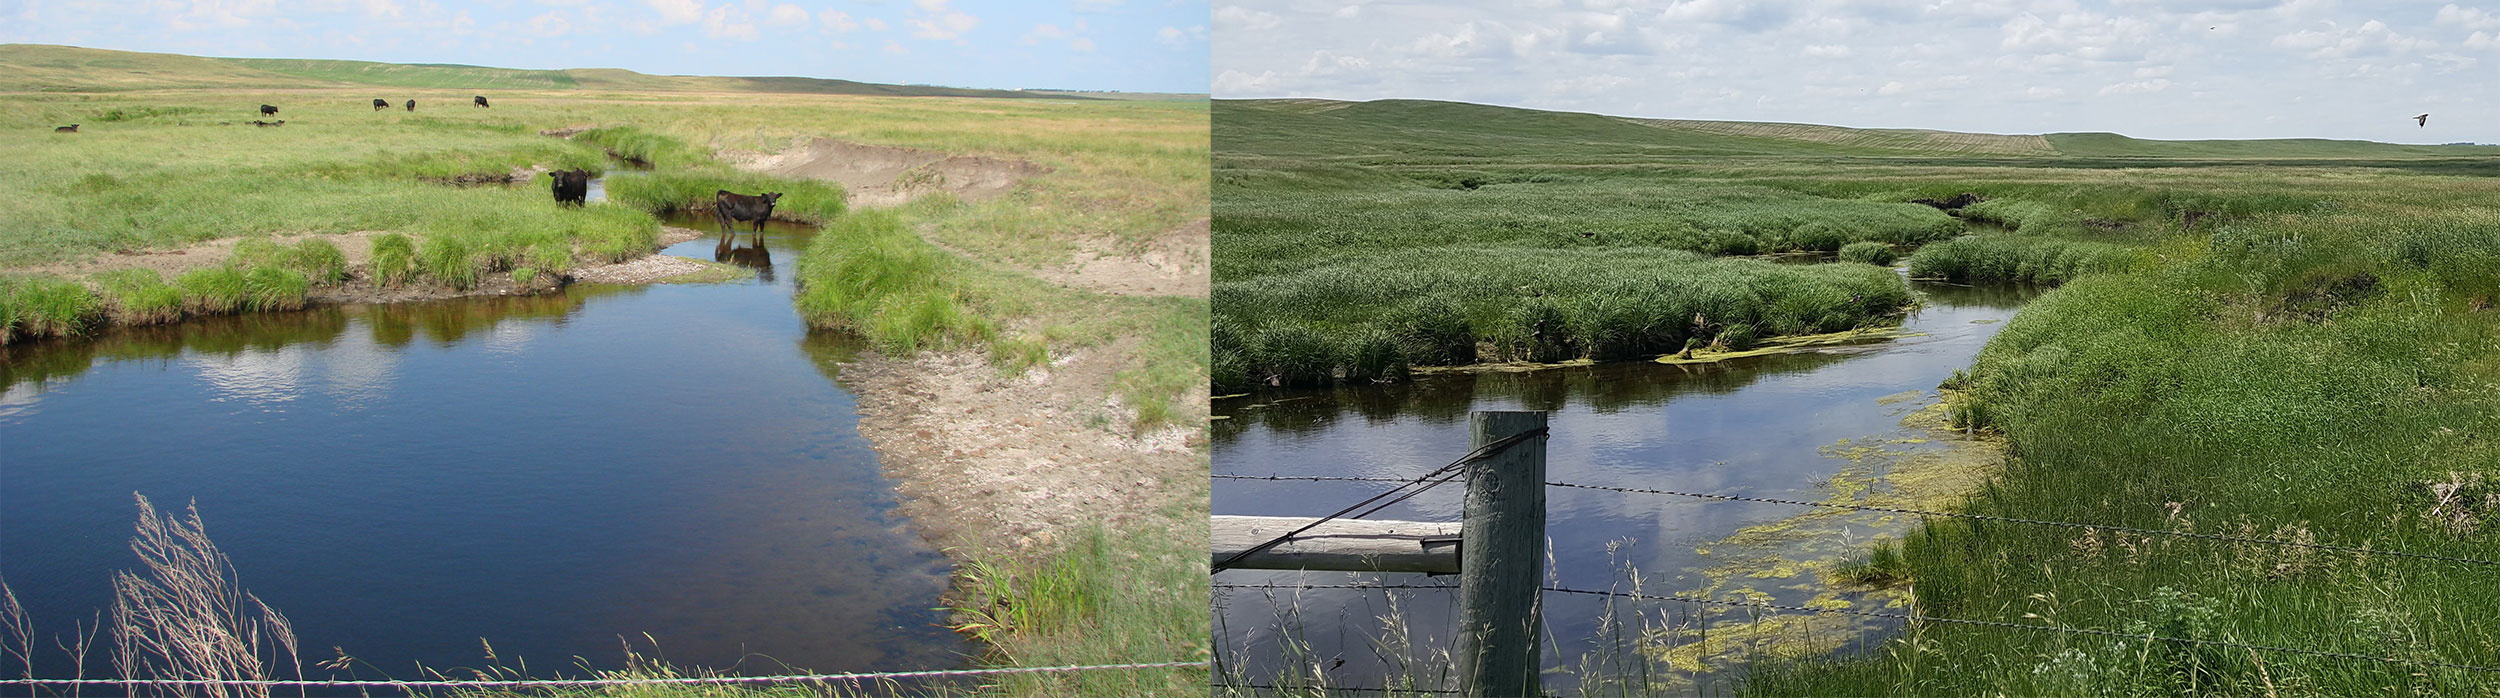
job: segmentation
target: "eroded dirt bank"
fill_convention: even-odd
[[[861,431],[877,448],[887,474],[896,480],[904,511],[936,545],[956,559],[994,554],[1027,560],[1056,551],[1056,543],[1098,521],[1117,531],[1160,526],[1174,536],[1204,535],[1168,513],[1191,504],[1203,504],[1207,485],[1202,430],[1195,425],[1169,426],[1133,436],[1126,432],[1130,411],[1104,396],[1112,378],[1136,351],[1135,339],[1080,350],[1015,378],[1004,377],[977,353],[929,354],[906,360],[868,353],[842,368],[841,379],[858,397]]]

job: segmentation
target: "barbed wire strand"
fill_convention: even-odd
[[[923,678],[1138,669],[1208,667],[1206,661],[998,668],[862,673],[761,676],[634,678],[626,679],[453,680],[320,680],[152,679],[0,679],[0,685],[55,686],[98,685],[163,686],[225,686],[391,688],[521,688],[555,686],[586,687],[652,685],[732,685],[774,683],[851,683],[866,680]]]
[[[1834,614],[1915,622],[1929,622],[2077,634],[2135,640],[2174,642],[2338,659],[2355,660],[2500,674],[2500,667],[2459,664],[2444,662],[2232,642],[2047,625],[1823,608],[1762,602],[1730,601],[1678,595],[1669,596],[1623,592],[1585,590],[1562,587],[1543,587],[1542,591],[1570,594],[1691,603],[1819,614]],[[1427,589],[1455,587],[1336,584],[1252,585],[1218,583],[1217,588],[1260,588]]]
[[[2484,559],[2317,543],[2109,525],[2080,523],[1978,514],[1747,496],[1699,493],[1657,489],[1547,482],[1547,486],[1552,487],[1677,496],[1713,500],[1775,504],[2022,524],[2051,526],[2177,537],[2223,542],[2272,545],[2369,555],[2377,555],[2500,567],[2500,561]],[[1258,476],[1218,474],[1210,476],[1219,479],[1280,481],[1401,481],[1391,478],[1340,476]]]
[[[1264,690],[1319,691],[1323,693],[1336,692],[1391,693],[1419,693],[1444,694],[1463,693],[1464,691],[1451,689],[1395,688],[1369,687],[1290,686],[1248,683],[1213,683],[1211,687],[1222,688],[1244,688],[1256,690]]]
[[[1533,438],[1541,438],[1550,433],[1550,428],[1540,427],[1493,441],[1470,451],[1448,464],[1435,469],[1419,477],[1308,523],[1296,529],[1230,556],[1211,567],[1211,573],[1224,571],[1250,556],[1285,543],[1297,535],[1386,499],[1388,501],[1354,516],[1360,518],[1376,513],[1387,506],[1406,500],[1453,478],[1458,469],[1466,464],[1502,451]],[[1419,489],[1406,490],[1421,485]]]

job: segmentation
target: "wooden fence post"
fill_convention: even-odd
[[[1541,692],[1539,599],[1545,560],[1545,440],[1532,437],[1467,465],[1461,567],[1459,630],[1454,653],[1464,695],[1474,698],[1538,696]],[[1471,448],[1479,448],[1510,436],[1547,427],[1548,413],[1531,411],[1482,411],[1473,413]]]

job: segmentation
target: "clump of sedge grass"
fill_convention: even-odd
[[[48,277],[38,277],[13,283],[8,304],[13,306],[23,335],[36,337],[53,336],[74,336],[84,333],[102,313],[102,301],[84,285],[70,280]]]
[[[192,269],[176,278],[175,285],[182,293],[185,306],[196,314],[226,314],[241,309],[249,296],[249,290],[243,270],[227,266]]]
[[[467,236],[456,234],[437,234],[426,237],[416,248],[416,262],[423,275],[443,285],[458,289],[468,289],[478,284],[482,265]]]
[[[179,319],[183,311],[183,294],[181,289],[167,284],[160,273],[152,269],[125,269],[95,274],[91,279],[102,288],[109,302],[113,319],[118,323],[140,325],[159,324]]]
[[[1881,266],[1889,266],[1897,257],[1892,247],[1886,243],[1871,241],[1859,241],[1843,246],[1839,251],[1838,256],[1842,261],[1856,262]]]
[[[404,283],[412,279],[417,271],[415,242],[405,234],[393,232],[374,237],[371,241],[371,249],[368,262],[368,273],[377,285],[390,285]]]
[[[246,299],[244,305],[246,309],[257,311],[290,310],[301,309],[306,304],[311,283],[310,279],[301,271],[274,264],[253,267],[245,273]]]

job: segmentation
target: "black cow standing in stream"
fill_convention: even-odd
[[[377,98],[372,100],[372,106],[375,111],[385,110],[390,107],[389,100]]]
[[[475,107],[486,108],[491,108],[491,107],[486,97],[481,95],[473,97],[473,103]]]
[[[271,105],[264,104],[259,106],[259,111],[262,116],[272,116],[279,112],[279,107]]]
[[[549,173],[553,180],[552,191],[555,200],[561,205],[582,206],[586,204],[587,185],[594,173],[584,169],[553,171]]]
[[[724,236],[732,234],[735,221],[754,221],[753,231],[759,235],[763,230],[777,201],[784,194],[775,192],[752,196],[738,194],[719,189],[716,193],[715,216],[720,225]]]

